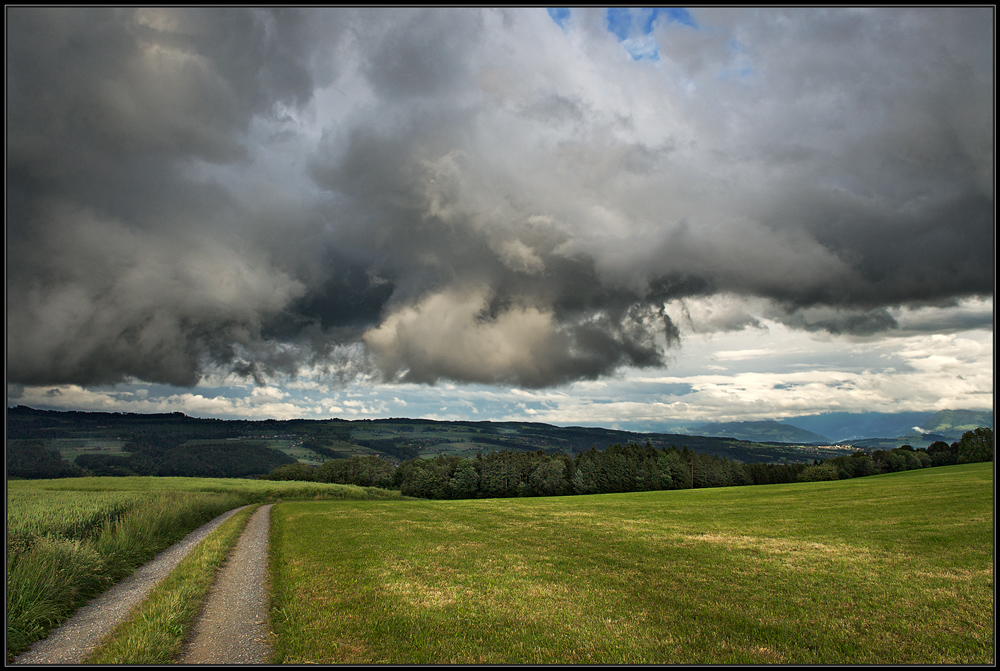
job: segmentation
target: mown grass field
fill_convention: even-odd
[[[832,482],[548,498],[452,501],[318,501],[281,503],[272,509],[271,553],[277,662],[291,663],[759,663],[814,664],[993,663],[993,464],[983,463],[929,469]]]
[[[131,453],[123,452],[124,441],[108,437],[83,435],[77,438],[48,439],[47,444],[50,448],[58,450],[62,457],[72,464],[78,456],[85,454],[99,454],[127,456]]]

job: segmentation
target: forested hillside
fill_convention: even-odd
[[[20,406],[8,409],[8,477],[60,477],[83,473],[110,475],[170,475],[242,477],[265,474],[283,464],[303,463],[317,466],[329,460],[366,456],[379,457],[397,465],[418,457],[454,456],[466,458],[501,451],[578,455],[594,447],[602,449],[614,444],[649,443],[657,449],[677,447],[742,463],[804,463],[846,453],[850,448],[745,441],[733,439],[675,434],[646,434],[590,427],[559,427],[538,423],[514,422],[444,422],[418,419],[246,421],[191,418],[180,413],[150,414],[45,411]]]
[[[19,406],[7,410],[7,474],[9,478],[49,478],[88,474],[229,477],[261,476],[276,472],[285,478],[305,474],[332,482],[353,482],[374,463],[384,465],[380,486],[390,470],[396,486],[450,494],[471,487],[468,466],[474,463],[479,479],[476,492],[504,492],[503,496],[531,492],[632,491],[626,481],[660,482],[663,489],[682,485],[686,477],[696,486],[757,483],[776,477],[777,465],[788,466],[778,481],[794,479],[803,468],[837,457],[847,457],[864,445],[874,460],[879,453],[893,454],[900,443],[895,438],[885,444],[818,445],[740,440],[733,438],[675,434],[646,434],[590,427],[565,427],[523,422],[443,422],[421,419],[245,421],[190,418],[180,413],[150,414],[63,412],[36,410]],[[622,473],[603,462],[612,457],[632,464]],[[502,485],[494,483],[492,471],[504,472]],[[424,482],[418,486],[399,473],[408,473]],[[684,460],[687,476],[679,473],[676,459]],[[592,485],[587,474],[592,460],[595,471]],[[925,456],[934,452],[930,447],[914,452]],[[936,440],[938,453],[949,441]],[[766,463],[775,465],[764,475]]]

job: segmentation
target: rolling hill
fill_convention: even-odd
[[[952,410],[930,415],[911,413],[895,415],[832,413],[828,415],[782,421],[710,423],[685,433],[645,433],[590,427],[561,427],[533,422],[445,421],[400,418],[367,420],[227,420],[192,418],[180,413],[146,414],[36,410],[21,406],[7,409],[8,475],[15,455],[21,464],[33,463],[50,475],[19,475],[23,477],[58,477],[67,468],[83,467],[96,474],[179,475],[212,475],[218,477],[242,477],[256,472],[265,473],[282,459],[317,464],[327,460],[355,456],[378,456],[397,464],[409,459],[442,455],[474,456],[500,450],[579,454],[593,447],[602,450],[616,443],[649,443],[656,448],[677,447],[742,463],[801,463],[829,458],[861,449],[890,449],[906,444],[922,448],[937,440],[954,443],[967,429],[992,425],[992,413]],[[846,431],[855,436],[873,427],[881,431],[836,444],[832,442]],[[239,470],[231,464],[234,451],[246,456]],[[792,423],[835,428],[833,435]],[[913,419],[921,419],[924,425],[914,431]],[[905,428],[885,434],[881,430]]]
[[[742,440],[789,443],[810,444],[829,444],[833,441],[824,436],[798,427],[791,424],[785,424],[771,420],[767,421],[756,421],[713,423],[698,426],[692,429],[691,433],[695,435],[721,437],[730,437]]]

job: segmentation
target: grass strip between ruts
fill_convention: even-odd
[[[250,516],[260,505],[251,505],[229,518],[192,550],[165,579],[154,588],[146,599],[94,649],[84,662],[102,664],[162,664],[172,662],[181,652],[195,620],[214,582],[218,569],[235,546]]]

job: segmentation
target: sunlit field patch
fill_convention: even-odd
[[[344,502],[284,503],[273,508],[272,547],[278,661],[291,663],[987,663],[993,661],[992,472],[990,464],[974,464],[837,482],[551,498],[466,501]]]

